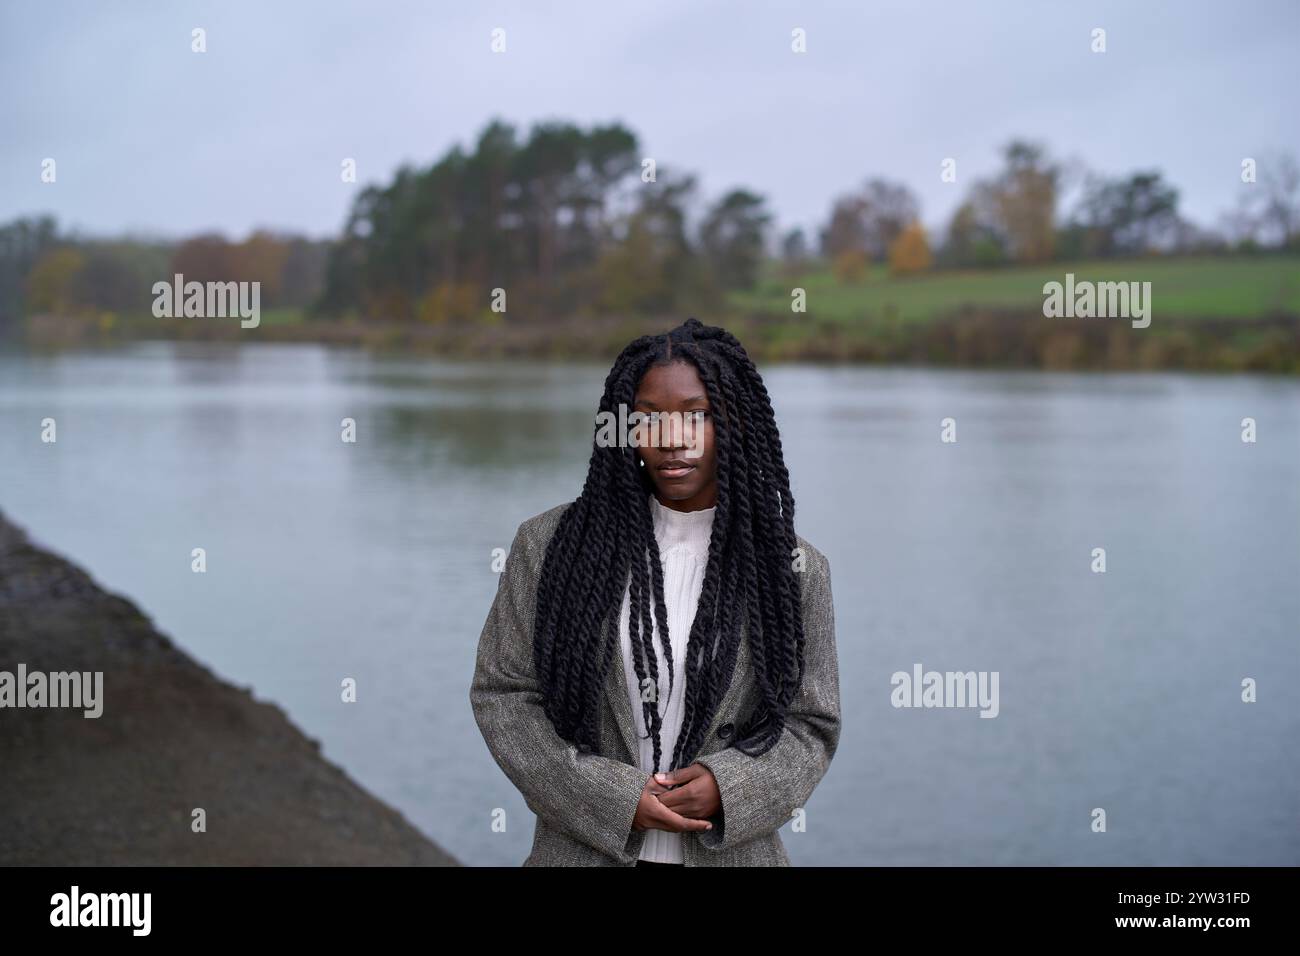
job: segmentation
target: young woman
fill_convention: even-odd
[[[806,801],[832,761],[840,733],[839,689],[829,568],[825,557],[794,531],[794,504],[773,411],[760,374],[734,335],[691,319],[665,335],[639,338],[622,351],[606,379],[586,481],[578,498],[526,521],[518,529],[481,637],[470,697],[475,719],[494,758],[537,816],[532,851],[523,865],[790,865],[778,831]],[[626,433],[610,426],[610,421],[631,422]]]

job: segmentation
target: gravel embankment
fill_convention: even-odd
[[[103,716],[89,720],[77,709],[0,707],[0,865],[459,865],[393,810],[369,794],[320,754],[319,745],[292,725],[282,710],[218,678],[175,646],[130,601],[104,592],[84,571],[34,545],[0,514],[0,670],[16,675],[19,662],[30,672],[103,671]],[[193,809],[206,810],[207,833],[191,832]]]

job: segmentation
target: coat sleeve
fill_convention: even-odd
[[[524,797],[527,806],[547,823],[624,864],[635,863],[631,853],[635,811],[649,774],[627,763],[580,751],[559,736],[545,712],[533,664],[532,631],[535,592],[544,553],[521,525],[508,554],[495,597],[480,638],[470,696],[473,713],[493,758]]]
[[[756,758],[732,747],[695,759],[714,774],[721,797],[721,810],[712,818],[713,830],[697,833],[700,843],[709,850],[727,849],[778,829],[806,802],[825,773],[837,747],[841,725],[838,669],[829,565],[825,557],[809,548],[811,560],[804,574],[802,597],[805,635],[805,672],[800,688],[789,706],[782,736],[768,752]]]

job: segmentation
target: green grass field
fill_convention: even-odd
[[[842,284],[823,266],[794,279],[782,275],[779,263],[770,263],[762,283],[754,291],[733,294],[717,318],[740,337],[754,356],[763,360],[826,361],[1066,369],[1188,369],[1300,374],[1300,257],[1256,256],[1077,262],[981,271],[941,271],[897,279],[878,266],[859,284]],[[674,317],[575,315],[571,320],[546,323],[516,321],[443,327],[421,322],[310,320],[297,308],[267,308],[256,331],[243,329],[237,320],[160,320],[147,316],[29,316],[25,335],[36,345],[55,347],[133,338],[310,341],[446,355],[517,355],[606,359],[637,335],[663,330]],[[1043,284],[1063,281],[1068,272],[1078,281],[1151,282],[1150,328],[1133,328],[1128,321],[1043,316]],[[790,291],[799,286],[807,291],[807,313],[790,312]]]
[[[906,323],[932,320],[967,307],[1034,312],[1042,309],[1044,283],[1063,280],[1067,272],[1073,273],[1076,281],[1151,281],[1152,314],[1155,319],[1254,318],[1279,314],[1300,315],[1300,258],[1262,257],[1254,258],[1185,258],[1094,261],[976,271],[942,271],[903,278],[891,278],[883,266],[878,266],[859,284],[842,284],[826,268],[797,278],[783,277],[773,269],[754,291],[733,294],[729,302],[739,311],[752,314],[790,315],[791,289],[802,286],[807,292],[808,315],[816,319],[850,323],[883,318]]]

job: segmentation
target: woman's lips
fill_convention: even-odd
[[[668,462],[659,466],[657,470],[662,477],[669,480],[673,480],[682,478],[688,475],[695,470],[696,466],[680,462]]]

